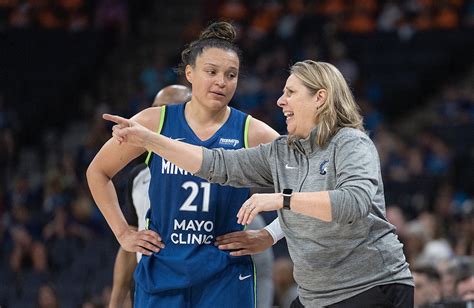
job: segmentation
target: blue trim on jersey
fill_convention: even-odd
[[[231,257],[228,252],[219,250],[214,244],[216,237],[230,232],[242,230],[242,226],[237,223],[236,215],[242,204],[249,197],[249,189],[212,184],[181,169],[153,153],[150,166],[151,177],[149,192],[151,207],[149,228],[159,233],[164,241],[165,248],[149,257],[143,256],[135,273],[135,279],[144,291],[151,293],[190,287],[209,280],[232,264],[239,264],[251,262],[251,257]],[[232,108],[228,119],[216,133],[208,139],[203,141],[199,139],[186,121],[184,113],[185,104],[167,106],[166,118],[161,131],[162,135],[196,145],[211,148],[239,149],[244,147],[244,128],[247,115]]]

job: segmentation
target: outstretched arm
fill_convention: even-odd
[[[261,145],[257,148],[232,150],[215,149],[211,150],[185,143],[154,133],[150,130],[132,119],[127,119],[119,116],[104,114],[102,118],[117,123],[113,128],[113,137],[120,144],[127,144],[132,146],[145,148],[156,153],[166,160],[173,162],[176,166],[203,178],[213,183],[217,183],[237,187],[248,187],[252,186],[267,187],[273,186],[273,182],[270,167],[268,161],[268,152],[270,149],[270,144]]]
[[[117,123],[113,127],[113,137],[121,144],[125,144],[155,152],[165,159],[171,161],[177,166],[192,173],[196,173],[200,169],[203,159],[202,148],[200,147],[177,141],[156,133],[132,119],[127,119],[116,115],[104,114],[102,118]]]

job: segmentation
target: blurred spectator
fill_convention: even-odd
[[[240,22],[244,20],[244,18],[246,18],[248,13],[248,9],[244,1],[240,0],[226,0],[219,6],[217,14],[224,20],[231,20],[236,22]]]
[[[442,29],[453,29],[457,27],[459,22],[458,11],[448,3],[440,1],[436,9],[436,14],[433,21],[434,27]]]
[[[417,136],[417,142],[422,148],[424,152],[424,163],[426,172],[430,175],[436,176],[447,175],[448,169],[450,168],[451,160],[449,149],[443,141],[428,131],[424,130],[419,132]]]
[[[59,13],[56,8],[51,5],[50,5],[39,8],[35,13],[35,17],[36,21],[42,28],[51,30],[58,29],[65,27],[65,25],[64,21],[60,18]]]
[[[426,305],[437,303],[441,300],[441,291],[440,278],[435,268],[428,265],[420,266],[412,267],[411,269],[414,279],[415,284],[414,303],[415,307],[422,307]]]
[[[466,10],[464,20],[465,25],[468,27],[474,27],[474,0],[468,0],[466,6]]]
[[[404,243],[407,235],[406,236],[407,231],[406,229],[407,223],[406,219],[400,207],[392,205],[389,205],[386,210],[386,216],[388,221],[395,226],[396,230],[396,232],[401,242]]]
[[[253,38],[257,40],[270,33],[276,25],[282,10],[281,4],[277,1],[267,1],[260,4],[261,7],[257,10],[250,23],[248,34]]]
[[[58,298],[54,289],[51,285],[43,285],[39,288],[38,292],[37,305],[38,308],[58,308],[60,307]]]
[[[78,190],[76,198],[71,202],[71,220],[68,228],[70,233],[77,238],[84,240],[82,241],[92,240],[94,236],[100,234],[104,231],[102,227],[103,222],[103,218],[94,204],[90,196],[86,191],[83,185]]]
[[[153,57],[153,63],[151,63],[143,69],[140,75],[140,80],[145,91],[148,101],[153,101],[154,98],[158,91],[166,85],[172,82],[175,76],[166,65],[166,60],[164,55],[156,53]]]
[[[95,23],[98,29],[104,30],[118,35],[123,38],[127,34],[128,30],[128,13],[127,2],[124,0],[99,0],[97,5],[95,17]]]
[[[407,224],[405,241],[404,244],[404,252],[408,263],[413,264],[415,263],[417,258],[423,250],[424,246],[429,240],[429,235],[424,229],[423,225],[417,220],[413,220]]]
[[[99,105],[96,109],[96,113],[93,118],[89,123],[89,130],[85,133],[85,137],[83,142],[79,146],[76,153],[75,160],[75,167],[77,176],[79,181],[83,182],[85,179],[85,171],[87,167],[90,163],[97,152],[100,148],[110,137],[109,129],[106,122],[101,119],[100,114],[109,109],[107,105]]]
[[[0,127],[0,187],[6,187],[12,177],[13,170],[13,162],[14,164],[16,142],[11,129],[3,127]]]
[[[128,110],[129,116],[131,116],[146,108],[150,106],[149,98],[147,94],[146,87],[141,83],[136,82],[136,85],[130,85],[129,83],[129,92],[130,94],[128,102]]]
[[[292,38],[295,34],[297,26],[303,15],[305,9],[304,4],[302,0],[296,0],[292,1],[287,1],[287,10],[282,12],[283,16],[280,17],[277,23],[276,31],[278,35],[281,39],[286,40]]]
[[[275,305],[284,308],[289,308],[293,300],[298,296],[297,291],[297,286],[293,278],[293,264],[290,258],[285,257],[281,257],[274,261],[273,272],[273,277],[275,292]]]
[[[436,266],[438,263],[449,260],[453,256],[453,252],[451,247],[449,243],[444,239],[438,239],[432,240],[427,242],[424,247],[421,253],[417,258],[417,263],[428,264],[432,264]]]
[[[453,301],[457,299],[456,288],[456,283],[460,277],[462,273],[461,272],[461,258],[457,257],[452,258],[438,263],[437,270],[441,277],[441,283],[442,297],[444,301]]]
[[[329,46],[329,62],[336,66],[340,71],[346,80],[348,82],[349,86],[353,88],[356,84],[359,78],[359,69],[357,63],[353,60],[349,58],[347,54],[347,50],[345,46],[342,42],[335,42]]]
[[[46,250],[45,245],[39,242],[36,242],[30,247],[31,251],[31,256],[32,266],[33,270],[39,273],[48,273],[49,269],[49,264]]]
[[[335,16],[344,14],[347,8],[346,5],[345,1],[341,0],[323,0],[325,1],[321,1],[321,3],[319,7],[318,8],[318,12],[329,17],[335,17]]]
[[[13,247],[12,251],[10,255],[10,267],[13,272],[18,272],[28,265],[25,264],[31,264],[31,249],[33,240],[29,233],[22,227],[15,227],[10,229],[10,231],[13,243]]]
[[[373,17],[370,12],[362,7],[354,6],[349,14],[344,27],[345,31],[355,33],[367,33],[375,31],[375,22]]]
[[[463,118],[466,114],[466,113],[463,107],[463,98],[461,92],[453,85],[447,85],[443,90],[441,97],[438,103],[437,114],[438,117],[437,120],[440,123],[445,123],[445,121],[449,121],[450,124],[458,124],[464,122]]]
[[[64,206],[68,203],[67,197],[63,190],[63,187],[61,181],[62,178],[60,173],[54,169],[50,169],[46,175],[45,178],[44,196],[43,211],[46,213],[52,213],[56,207]]]
[[[426,7],[423,7],[416,15],[413,22],[414,24],[414,28],[418,31],[424,31],[432,29],[434,25],[432,14],[430,8]]]
[[[43,229],[42,233],[43,237],[46,241],[51,239],[56,240],[61,239],[65,239],[68,234],[67,230],[68,220],[68,215],[65,206],[58,206],[54,208],[53,215],[51,220]]]
[[[26,3],[22,3],[13,9],[9,16],[9,25],[14,28],[24,28],[30,26],[31,22],[31,15],[29,9],[29,5]]]
[[[456,286],[456,290],[457,296],[460,300],[465,301],[474,301],[474,273],[472,269],[472,267],[469,272],[464,275],[457,281]]]
[[[394,31],[398,26],[399,22],[403,15],[403,13],[397,1],[393,0],[389,0],[384,3],[382,8],[379,14],[377,22],[377,29],[384,31]]]
[[[10,7],[8,15],[9,26],[13,28],[30,28],[38,26],[43,29],[49,30],[62,29],[68,29],[74,31],[78,31],[86,29],[90,27],[90,21],[92,17],[94,7],[83,0],[59,0],[55,1],[39,0],[31,0],[27,1],[10,1],[14,4]]]
[[[380,128],[383,123],[383,115],[367,100],[363,98],[358,99],[358,103],[361,109],[361,112],[364,117],[364,127],[369,133],[372,138],[376,135]]]

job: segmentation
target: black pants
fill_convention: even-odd
[[[376,286],[366,291],[340,302],[325,307],[328,308],[413,308],[414,302],[414,289],[412,286],[401,284],[389,284],[387,285]],[[290,308],[304,308],[298,297],[291,304]]]

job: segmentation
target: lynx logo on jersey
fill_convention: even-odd
[[[219,143],[219,145],[225,145],[235,147],[240,143],[240,141],[236,139],[220,138]]]
[[[162,164],[161,173],[164,174],[175,174],[186,175],[190,174],[190,173],[181,168],[178,167],[172,163],[162,158]]]

